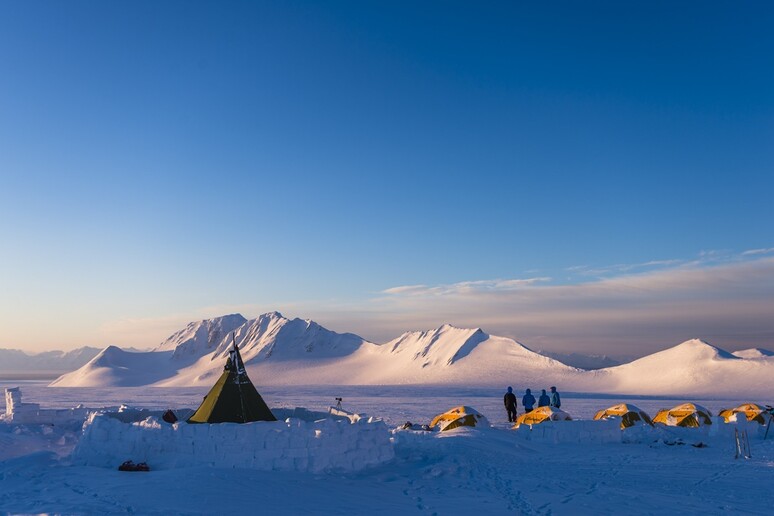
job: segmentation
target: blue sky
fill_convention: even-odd
[[[530,289],[580,286],[629,277],[751,267],[763,276],[712,290],[719,307],[748,287],[762,314],[774,312],[774,296],[755,290],[768,281],[774,236],[774,64],[773,7],[768,3],[552,3],[548,5],[437,3],[290,2],[221,4],[196,2],[6,2],[0,5],[0,260],[0,346],[34,350],[108,344],[151,346],[188,320],[240,310],[248,316],[275,309],[376,340],[440,322],[477,325],[539,347],[636,354],[698,335],[730,347],[774,345],[774,328],[766,317],[710,329],[714,311],[668,333],[630,337],[625,314],[609,313],[604,340],[590,328],[573,331],[572,319],[551,322],[557,304],[541,304],[541,316],[528,320],[470,298],[443,309],[454,284],[513,291],[511,280],[528,280]],[[401,303],[408,286],[426,287],[433,298]],[[570,307],[583,312],[589,301],[570,296]],[[698,286],[690,299],[706,299]],[[519,293],[532,301],[543,294]]]

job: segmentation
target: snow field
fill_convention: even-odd
[[[247,468],[268,471],[321,472],[333,471],[352,472],[393,460],[395,456],[388,427],[381,420],[363,419],[353,424],[332,419],[311,421],[289,418],[284,421],[240,424],[224,423],[214,425],[177,423],[172,425],[162,422],[156,417],[149,417],[140,422],[125,423],[107,414],[92,413],[84,425],[83,434],[73,453],[73,461],[79,465],[115,468],[128,459],[136,463],[146,462],[153,470],[200,466]]]

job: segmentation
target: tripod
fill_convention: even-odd
[[[766,408],[765,413],[768,414],[769,418],[764,436],[764,441],[767,437],[771,424],[774,419],[774,407],[767,405],[766,404]]]

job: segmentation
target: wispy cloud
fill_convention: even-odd
[[[460,282],[452,284],[432,286],[422,285],[400,286],[386,289],[382,291],[382,294],[395,295],[411,295],[415,296],[428,295],[447,295],[457,293],[508,291],[530,286],[538,283],[551,281],[551,277],[533,277],[535,278],[517,279],[507,279],[481,280]]]
[[[444,322],[465,326],[481,326],[491,333],[514,337],[532,346],[561,351],[589,351],[613,354],[645,354],[693,337],[721,340],[720,344],[732,347],[773,345],[774,339],[774,257],[717,264],[698,261],[689,263],[680,260],[658,261],[662,268],[645,272],[623,274],[574,284],[545,284],[544,278],[518,285],[523,288],[489,288],[506,284],[501,281],[471,281],[452,285],[424,286],[407,291],[387,289],[382,297],[371,300],[376,318],[395,320],[421,328],[429,328]]]
[[[770,254],[774,253],[774,248],[763,248],[759,249],[754,249],[745,251],[741,254],[744,256],[752,256],[759,255]]]
[[[429,329],[448,323],[468,327],[481,327],[490,333],[514,338],[532,347],[561,352],[605,353],[611,355],[643,355],[694,337],[700,337],[730,349],[774,346],[774,261],[773,248],[734,254],[721,252],[703,255],[693,260],[658,260],[606,268],[607,274],[598,278],[592,275],[563,283],[546,276],[521,278],[476,280],[436,285],[420,284],[394,286],[361,300],[343,299],[301,300],[290,303],[210,306],[192,313],[145,319],[123,319],[106,324],[101,330],[112,344],[147,342],[153,346],[192,320],[239,312],[249,318],[271,310],[278,310],[288,317],[310,318],[335,331],[356,333],[374,342],[386,342],[409,330]]]

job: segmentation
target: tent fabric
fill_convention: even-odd
[[[230,352],[223,372],[206,396],[196,412],[188,419],[188,423],[221,423],[225,422],[242,423],[257,421],[276,421],[276,419],[248,377],[238,349],[235,344]]]
[[[621,403],[599,411],[594,415],[594,420],[606,419],[616,417],[621,419],[621,430],[634,426],[635,424],[642,423],[653,426],[653,423],[648,414],[632,404]]]
[[[692,403],[685,403],[669,409],[663,409],[653,418],[653,422],[663,424],[667,426],[694,427],[698,427],[712,424],[711,419],[712,415],[710,411],[704,407],[700,405]]]
[[[442,431],[449,430],[463,426],[475,427],[482,423],[486,422],[486,418],[476,410],[468,406],[459,406],[452,409],[435,417],[429,426],[432,428],[438,427]]]
[[[753,403],[746,403],[734,408],[723,410],[719,413],[719,416],[723,417],[726,422],[729,422],[730,417],[739,413],[743,413],[748,421],[754,421],[763,424],[767,423],[765,416],[766,408],[760,405]]]
[[[516,422],[512,428],[515,429],[522,425],[532,425],[539,424],[545,421],[553,421],[570,420],[572,419],[569,414],[555,407],[547,406],[543,406],[532,411],[521,415],[517,418]]]

